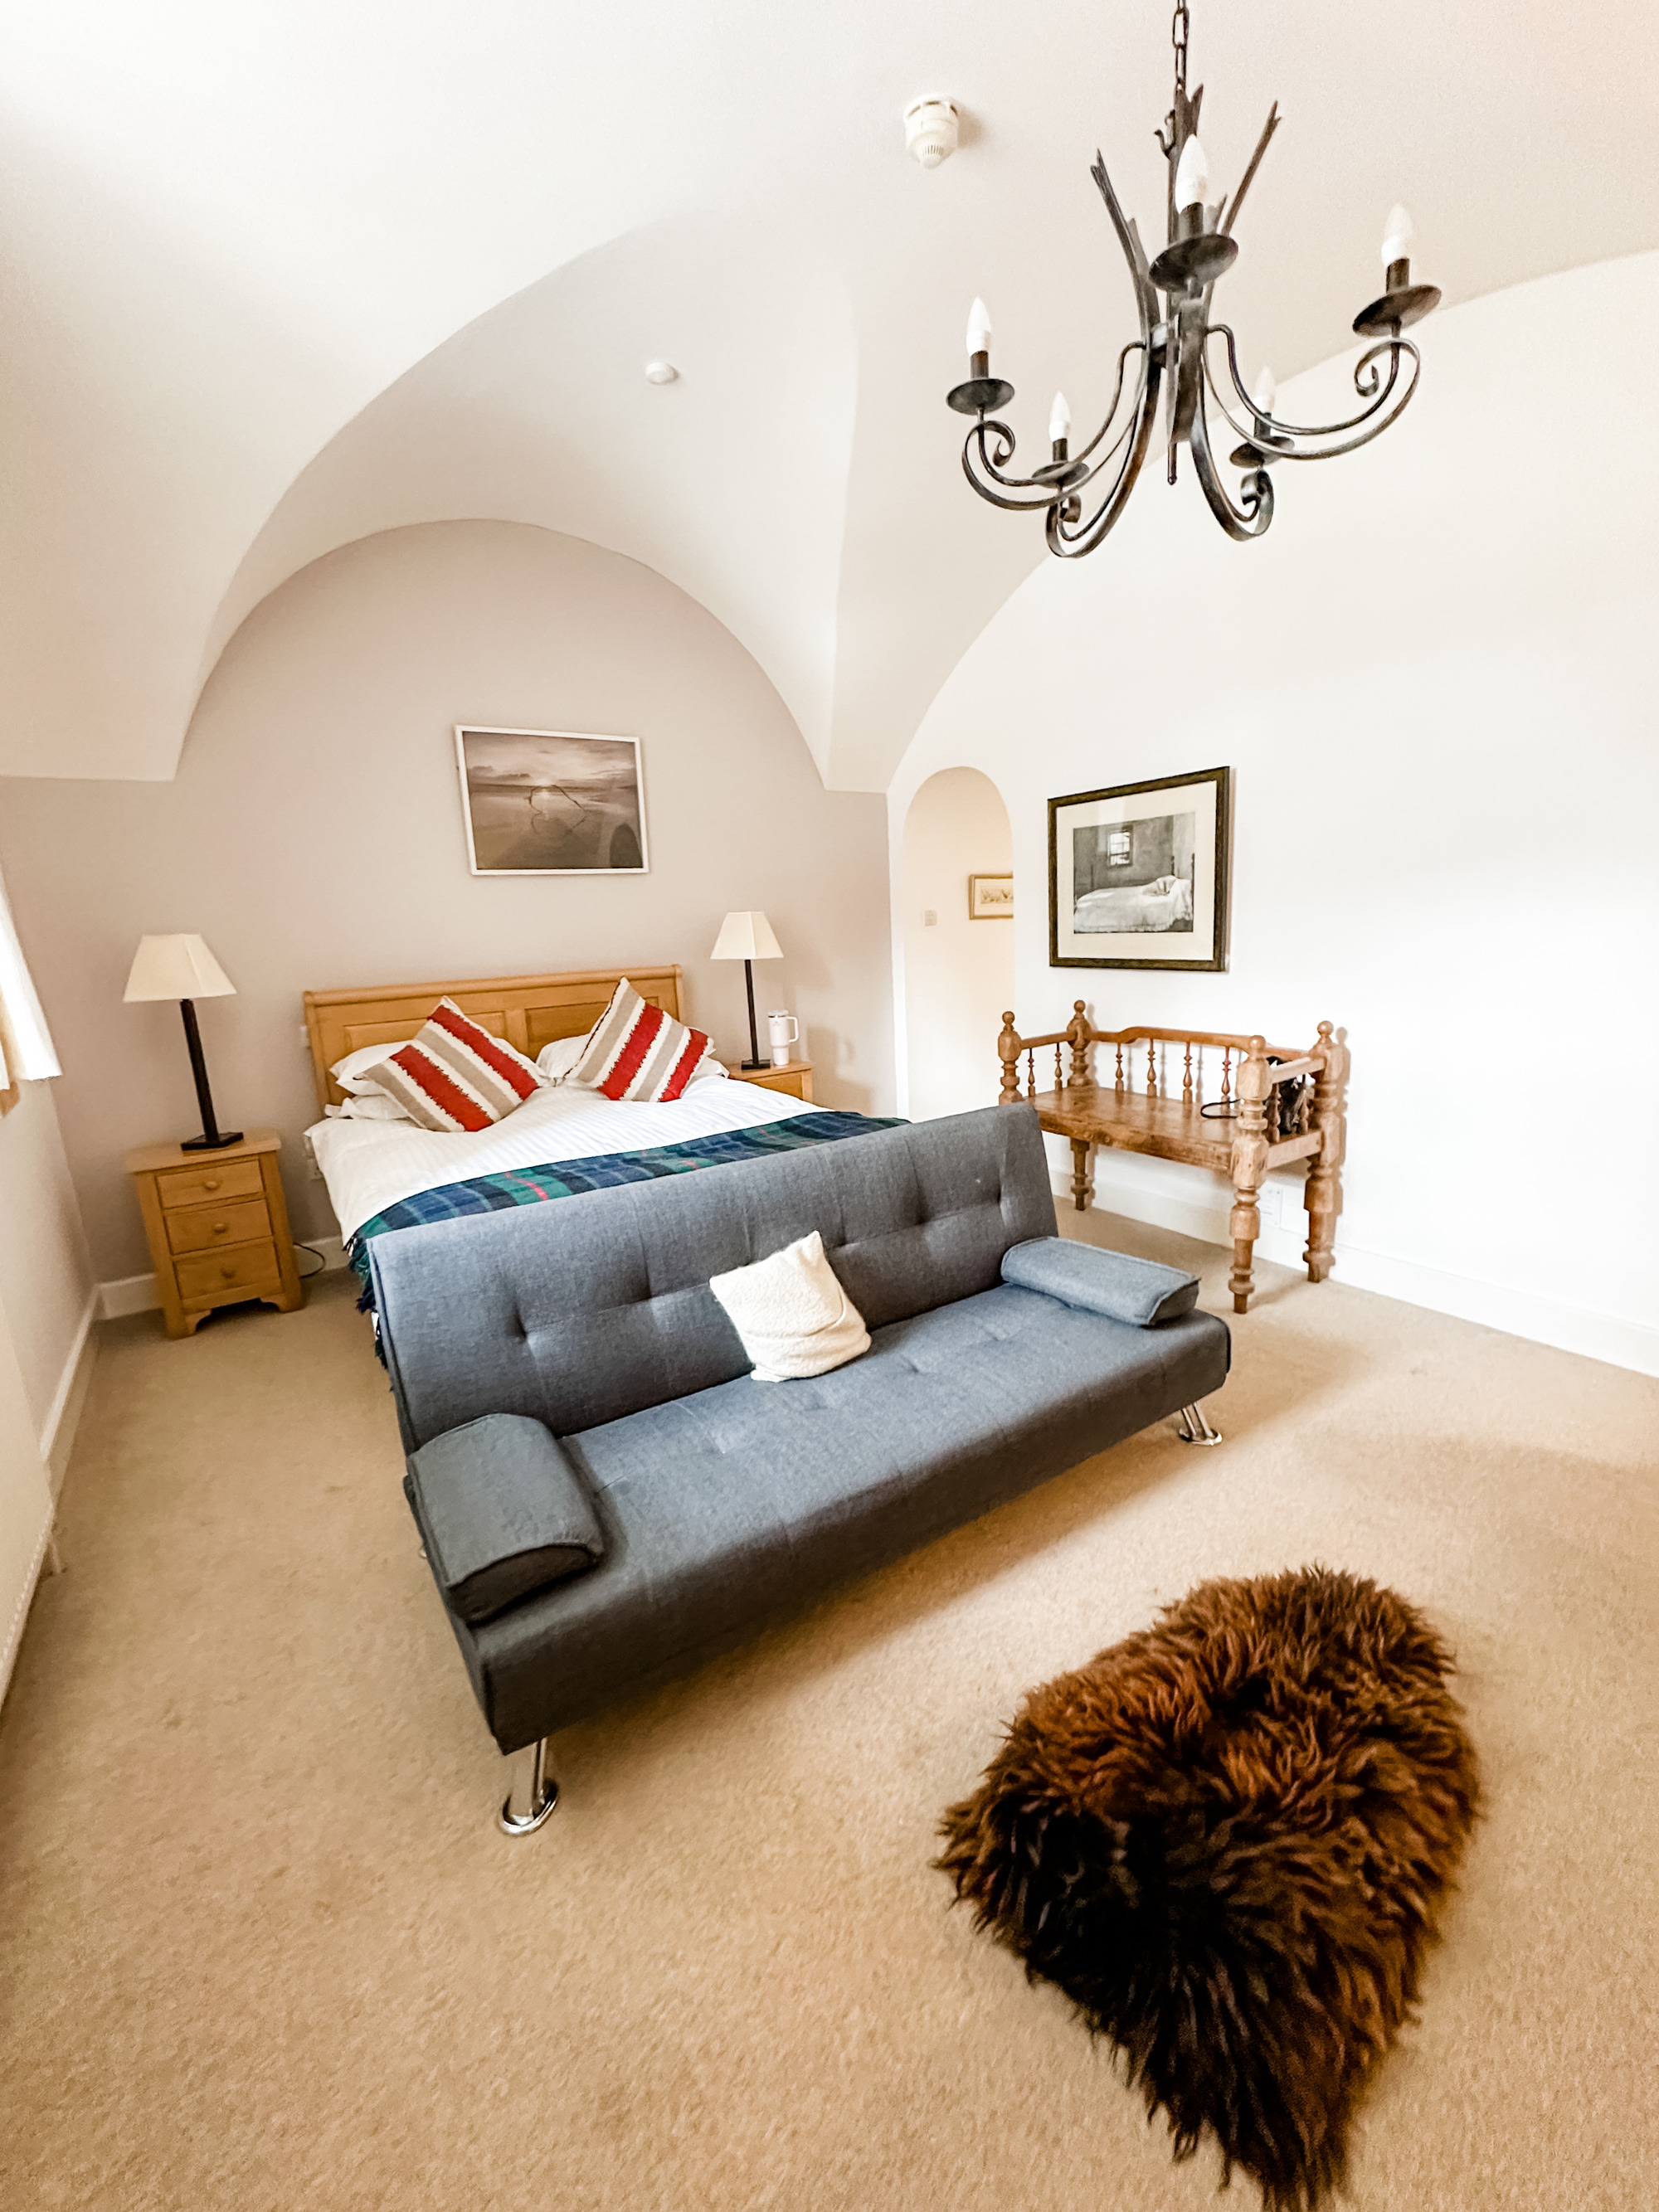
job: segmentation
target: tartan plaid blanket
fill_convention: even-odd
[[[707,1134],[674,1145],[492,1173],[414,1194],[362,1224],[348,1243],[347,1257],[361,1284],[360,1310],[373,1310],[368,1263],[369,1244],[376,1237],[416,1225],[536,1203],[592,1190],[690,1172],[700,1169],[760,1158],[902,1125],[899,1119],[872,1117],[849,1111],[818,1110],[753,1127]]]

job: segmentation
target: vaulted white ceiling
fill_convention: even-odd
[[[1087,166],[1097,143],[1143,233],[1158,231],[1164,179],[1152,133],[1170,102],[1167,0],[1053,0],[1023,12],[983,0],[841,0],[835,9],[779,8],[775,1],[304,0],[227,8],[222,0],[64,0],[28,9],[13,1],[0,42],[0,773],[155,778],[172,775],[201,685],[241,617],[295,568],[346,540],[411,520],[486,516],[545,524],[647,561],[706,604],[756,653],[833,784],[880,788],[941,681],[1042,550],[1036,520],[996,514],[967,491],[943,392],[961,376],[966,303],[982,292],[997,319],[996,366],[1018,386],[1015,425],[1040,442],[1056,384],[1080,421],[1102,403],[1131,304]],[[1655,11],[1563,10],[1554,0],[1404,0],[1366,11],[1317,0],[1194,1],[1192,77],[1207,84],[1203,132],[1218,183],[1235,180],[1274,97],[1285,115],[1241,223],[1242,258],[1217,299],[1237,329],[1247,374],[1266,358],[1283,377],[1338,350],[1376,281],[1382,215],[1401,196],[1417,215],[1419,271],[1455,301],[1534,275],[1659,244],[1659,29]],[[964,108],[963,150],[931,175],[905,157],[898,114],[908,98],[937,88]],[[655,356],[678,362],[680,382],[653,388],[641,372]],[[1095,559],[1133,559],[1133,519]]]

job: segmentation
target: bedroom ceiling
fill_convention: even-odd
[[[1020,18],[981,0],[845,0],[834,10],[650,0],[609,8],[510,0],[463,11],[434,0],[300,0],[228,9],[218,0],[157,0],[142,11],[61,0],[50,10],[9,7],[0,75],[0,249],[4,257],[0,774],[164,778],[173,774],[200,687],[240,619],[295,568],[349,539],[414,520],[487,516],[544,524],[647,562],[705,604],[748,646],[780,689],[830,784],[880,788],[950,668],[1042,551],[1039,528],[983,507],[962,483],[945,389],[963,374],[962,324],[977,291],[996,318],[996,366],[1019,386],[1015,426],[1040,441],[1058,384],[1080,422],[1099,404],[1131,301],[1086,167],[1097,143],[1145,232],[1160,216],[1163,167],[1151,134],[1170,103],[1166,0],[1057,0]],[[1194,1],[1192,77],[1207,85],[1203,136],[1217,178],[1235,180],[1275,96],[1285,117],[1253,192],[1222,300],[1249,377],[1265,359],[1283,379],[1342,348],[1353,313],[1376,289],[1382,217],[1403,196],[1418,220],[1419,270],[1456,301],[1558,269],[1659,245],[1659,30],[1653,11],[1563,10],[1551,0],[1403,0],[1364,15],[1317,0]],[[963,150],[931,174],[905,156],[901,109],[934,89],[963,109]],[[1133,514],[1095,560],[1136,558]],[[658,356],[678,364],[679,382],[653,388],[641,372]]]

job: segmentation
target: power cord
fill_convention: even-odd
[[[309,1280],[319,1273],[328,1271],[328,1262],[326,1257],[313,1246],[296,1240],[295,1250],[308,1252],[318,1262],[317,1267],[301,1274],[300,1280]]]

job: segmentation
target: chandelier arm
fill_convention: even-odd
[[[977,445],[981,466],[994,481],[1016,489],[1035,486],[1035,480],[1012,479],[1000,476],[986,449],[986,433],[992,430],[1006,443],[1002,457],[1005,460],[1011,456],[1014,443],[1013,434],[1007,425],[982,418],[969,429],[963,450],[963,469],[970,485],[981,498],[1010,512],[1042,512],[1052,504],[1054,495],[1052,487],[1036,487],[1042,495],[1037,498],[1017,499],[1003,496],[975,472],[971,457]]]
[[[1060,502],[1051,508],[1045,529],[1050,551],[1062,558],[1077,558],[1095,550],[1111,530],[1132,493],[1146,458],[1158,413],[1164,356],[1161,347],[1149,350],[1136,417],[1132,418],[1135,434],[1125,454],[1111,489],[1093,515],[1075,526],[1066,526]]]
[[[1141,341],[1131,341],[1120,354],[1117,381],[1105,421],[1086,447],[1075,458],[1080,472],[1066,478],[1062,485],[1042,473],[1023,478],[1005,474],[1001,465],[1011,459],[1017,442],[1011,427],[999,421],[981,419],[969,433],[963,449],[963,466],[970,483],[987,498],[1013,511],[1042,511],[1055,501],[1058,493],[1076,496],[1099,477],[1133,428],[1138,416],[1133,408],[1116,439],[1091,468],[1080,467],[1109,428],[1122,392],[1124,368],[1130,352],[1143,351]],[[1036,490],[1041,496],[1033,500],[1007,501],[986,489],[984,479],[1012,491]],[[970,465],[970,451],[977,443],[983,480]],[[986,445],[986,432],[994,432],[1000,442],[994,453]],[[1144,361],[1137,389],[1136,409],[1145,386],[1146,370]]]
[[[1254,424],[1258,422],[1269,430],[1291,438],[1331,439],[1369,423],[1372,426],[1343,445],[1301,453],[1289,448],[1275,453],[1274,459],[1311,460],[1334,457],[1367,443],[1396,419],[1414,392],[1420,369],[1420,356],[1413,342],[1398,336],[1380,340],[1361,356],[1352,373],[1356,390],[1370,403],[1354,416],[1338,422],[1316,426],[1297,425],[1258,410],[1243,386],[1238,369],[1234,334],[1227,325],[1209,325],[1205,333],[1205,374],[1216,402],[1231,428],[1247,442],[1255,435]],[[1219,336],[1225,338],[1231,384],[1251,421],[1243,425],[1233,416],[1208,363],[1208,341]],[[1409,356],[1413,363],[1409,382],[1396,405],[1384,414],[1398,382],[1401,356]],[[1387,379],[1382,378],[1376,364],[1384,353],[1390,356]]]
[[[1150,355],[1152,331],[1160,319],[1158,293],[1151,280],[1148,262],[1134,220],[1124,216],[1098,148],[1091,172],[1105,204],[1129,269],[1135,294],[1140,326],[1140,341]]]
[[[1271,140],[1281,121],[1275,100],[1273,104],[1266,125],[1241,181],[1218,228],[1221,234],[1231,235],[1241,206]]]
[[[1073,457],[1078,462],[1086,461],[1105,435],[1115,416],[1124,385],[1124,371],[1128,356],[1133,352],[1146,353],[1146,343],[1144,337],[1127,343],[1120,353],[1115,389],[1103,422],[1092,439]],[[1074,491],[1080,489],[1110,459],[1134,422],[1134,413],[1133,408],[1122,430],[1085,477],[1075,481],[1069,489]],[[1143,360],[1139,380],[1144,382],[1145,364]]]
[[[1241,543],[1261,537],[1271,526],[1274,510],[1274,496],[1271,478],[1266,468],[1257,468],[1244,477],[1240,507],[1234,507],[1218,474],[1209,444],[1207,424],[1201,386],[1187,438],[1195,470],[1209,507],[1229,536]]]

